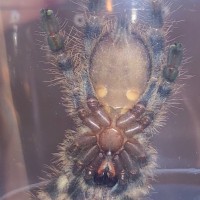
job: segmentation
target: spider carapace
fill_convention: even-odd
[[[179,74],[182,59],[183,49],[180,43],[166,45],[166,36],[169,25],[168,20],[169,4],[160,0],[136,0],[128,1],[85,0],[76,2],[81,7],[82,27],[77,31],[73,26],[69,34],[65,33],[64,28],[61,28],[52,10],[46,9],[41,9],[41,20],[46,41],[48,45],[46,48],[50,58],[54,65],[54,71],[60,79],[64,95],[63,99],[68,112],[78,126],[73,130],[67,130],[66,139],[60,147],[59,167],[57,172],[47,184],[38,191],[35,198],[43,200],[56,200],[75,199],[79,200],[106,199],[139,199],[149,193],[149,178],[153,176],[153,171],[156,165],[156,151],[151,147],[150,140],[156,128],[162,122],[165,111],[166,100],[171,94],[176,86],[175,82]]]

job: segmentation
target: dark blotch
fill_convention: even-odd
[[[165,79],[169,82],[174,82],[178,76],[179,72],[178,69],[174,68],[169,68],[166,66],[163,71],[163,75]]]
[[[101,0],[89,0],[88,4],[88,8],[90,12],[97,12],[99,9],[101,5]]]
[[[123,199],[122,197],[122,200],[134,200],[134,199],[127,196],[126,195]]]
[[[173,70],[173,68],[178,69],[181,64],[183,57],[183,47],[181,43],[176,43],[172,45],[170,45],[168,55],[167,62],[167,66],[168,68],[172,68]]]
[[[158,92],[160,95],[160,96],[164,98],[168,97],[171,93],[171,89],[167,87],[163,86],[159,86],[158,91]]]
[[[100,176],[97,174],[94,175],[94,182],[97,186],[98,185],[104,186],[111,187],[115,186],[118,181],[117,177],[108,177],[107,173],[106,172],[101,176]]]
[[[86,38],[88,39],[92,39],[98,37],[100,34],[101,33],[100,26],[97,25],[99,24],[94,24],[90,25],[92,24],[87,24],[85,27],[84,33]]]
[[[118,25],[117,29],[120,30],[120,29],[127,30],[128,30],[129,26],[129,22],[130,23],[126,16],[120,16],[118,19],[118,24],[116,25]]]
[[[56,198],[58,194],[56,180],[52,180],[51,182],[47,184],[45,188],[45,192],[47,192],[50,196],[53,200],[54,199]]]
[[[157,0],[155,1],[153,1],[152,4],[152,12],[151,12],[152,26],[155,28],[160,28],[162,27],[164,22],[163,19],[163,12],[161,3]]]
[[[43,30],[48,34],[46,35],[50,35],[58,33],[60,29],[59,24],[52,10],[48,9],[42,9],[40,12],[42,26]]]
[[[73,66],[71,59],[67,58],[62,58],[64,59],[60,59],[58,62],[58,64],[61,70],[66,71],[70,70],[74,67]]]
[[[151,82],[149,87],[143,97],[141,101],[145,106],[152,97],[152,95],[156,87],[156,82],[152,81],[154,82]]]
[[[74,163],[76,164],[73,165],[72,171],[74,175],[80,175],[81,174],[84,167],[83,163],[78,161]]]
[[[164,48],[164,40],[162,36],[157,34],[158,35],[154,35],[154,33],[150,33],[152,34],[150,37],[150,43],[153,49],[153,53],[156,55],[158,55]]]
[[[74,179],[74,181],[73,179],[69,185],[69,187],[67,191],[67,192],[71,198],[71,199],[75,200],[79,200],[84,199],[84,195],[83,192],[80,187],[78,183],[77,179]]]
[[[123,193],[127,188],[129,186],[127,184],[121,185],[122,184],[118,184],[117,188],[113,191],[113,195],[119,195]]]

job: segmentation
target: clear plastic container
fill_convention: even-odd
[[[74,126],[72,120],[68,118],[62,105],[60,100],[62,96],[58,85],[48,87],[54,77],[44,70],[48,67],[47,58],[44,57],[45,53],[40,50],[43,41],[40,41],[39,12],[42,7],[49,7],[57,11],[63,23],[67,17],[69,24],[73,24],[76,14],[73,10],[75,5],[67,1],[38,1],[35,3],[20,1],[12,1],[0,0],[0,139],[0,200],[28,200],[26,192],[40,183],[39,177],[43,176],[44,165],[51,165],[52,159],[52,153],[57,152],[57,146],[64,138],[65,130]],[[181,103],[170,109],[166,126],[160,129],[158,134],[153,137],[153,146],[158,150],[158,161],[159,169],[155,172],[157,173],[156,180],[152,182],[154,189],[148,198],[155,200],[200,200],[200,92],[199,88],[200,82],[199,54],[200,50],[200,41],[199,37],[200,33],[199,23],[200,15],[200,1],[196,0],[173,0],[174,7],[179,9],[172,13],[171,20],[175,22],[172,30],[169,34],[171,39],[177,40],[183,43],[185,50],[185,55],[187,62],[183,65],[193,77],[183,81],[185,86],[177,96],[177,102]]]

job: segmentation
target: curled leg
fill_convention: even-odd
[[[116,155],[113,160],[113,161],[115,165],[116,171],[118,175],[119,183],[119,185],[126,185],[128,181],[127,173],[126,172],[122,165],[122,163],[118,155]]]
[[[87,166],[96,158],[99,152],[99,149],[97,145],[94,146],[86,152],[86,153],[82,159],[77,161],[74,165],[73,173],[76,174],[78,174]]]
[[[146,153],[144,149],[138,141],[132,138],[133,139],[128,140],[125,144],[124,147],[127,152],[130,156],[136,160],[137,160],[142,163],[145,163],[147,161],[147,157]]]
[[[141,118],[134,122],[128,126],[126,127],[125,132],[125,133],[128,138],[132,137],[137,134],[140,133],[142,133],[144,130],[146,128],[152,123],[153,119],[153,113],[149,114],[144,115],[142,118]]]
[[[79,112],[79,116],[80,118],[83,122],[83,124],[90,128],[92,131],[96,132],[100,131],[101,128],[99,123],[97,119],[91,114],[87,113],[88,112],[84,109],[80,109]]]
[[[84,124],[90,128],[90,129],[96,133],[98,133],[102,128],[106,128],[107,127],[111,124],[111,120],[110,118],[103,108],[99,103],[96,98],[90,98],[87,100],[87,104],[89,108],[91,111],[91,113],[89,113],[84,109],[79,109],[79,116],[82,120]]]
[[[81,152],[79,151],[86,150],[89,148],[90,148],[96,144],[97,140],[95,135],[90,133],[86,133],[81,135],[72,143],[68,149],[69,152],[72,156],[77,154]]]
[[[130,156],[127,152],[126,150],[122,150],[122,151],[119,155],[119,159],[121,160],[122,164],[122,165],[124,168],[128,173],[131,177],[133,179],[137,178],[139,173],[139,170],[137,164]]]
[[[103,161],[105,157],[104,156],[102,153],[99,153],[95,160],[93,161],[92,162],[86,169],[85,173],[84,178],[85,179],[87,183],[92,183],[94,181],[94,177],[97,172],[96,171]]]
[[[135,105],[134,108],[123,115],[119,117],[119,119],[117,121],[117,125],[119,128],[123,128],[123,129],[128,127],[129,126],[138,118],[143,114],[145,110],[145,106],[142,104],[139,103]]]
[[[111,120],[110,118],[103,108],[103,106],[101,106],[96,98],[90,98],[87,100],[87,104],[90,109],[92,113],[98,121],[100,124],[100,125],[104,127],[104,128],[109,126],[111,124]]]

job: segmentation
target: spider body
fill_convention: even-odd
[[[78,31],[71,35],[65,36],[52,10],[46,9],[41,9],[41,19],[52,61],[57,65],[57,70],[61,79],[67,111],[75,120],[77,127],[75,131],[67,131],[66,139],[60,147],[60,157],[59,162],[61,166],[52,180],[37,193],[37,199],[48,200],[54,200],[115,199],[139,199],[149,193],[149,177],[153,176],[156,154],[150,143],[150,139],[155,128],[162,120],[162,116],[165,111],[164,105],[166,100],[170,95],[175,87],[175,81],[178,76],[183,54],[182,46],[179,42],[166,47],[164,25],[168,12],[167,5],[159,0],[144,0],[130,1],[131,9],[122,10],[121,14],[110,15],[103,12],[107,1],[97,0],[87,0],[82,2],[84,21],[85,21],[81,36]]]

